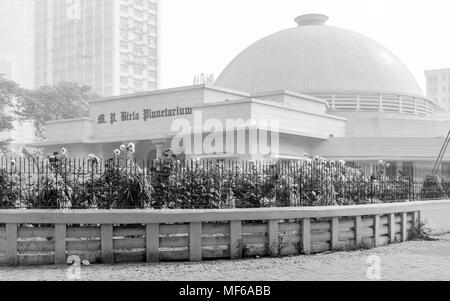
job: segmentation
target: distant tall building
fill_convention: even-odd
[[[132,93],[157,89],[159,80],[159,0],[35,0],[35,85],[53,84],[63,81],[74,81],[91,86],[98,95],[107,96]]]
[[[425,71],[426,81],[426,89],[427,97],[432,99],[443,108],[446,112],[450,112],[450,68],[445,69],[441,69],[429,70]]]
[[[34,86],[33,79],[33,10],[34,0],[0,0],[0,74],[4,74],[7,79],[15,81],[25,88],[31,88]]]

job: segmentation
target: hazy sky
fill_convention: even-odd
[[[195,73],[213,73],[216,78],[230,61],[241,51],[257,40],[280,30],[296,26],[294,18],[300,15],[310,13],[321,13],[329,16],[328,25],[345,28],[361,33],[379,42],[388,48],[404,62],[415,76],[424,91],[425,86],[424,69],[450,67],[450,1],[446,0],[160,0],[162,7],[162,88],[172,87],[192,84]]]

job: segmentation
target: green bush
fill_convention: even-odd
[[[19,206],[18,202],[20,198],[19,182],[15,173],[12,173],[7,170],[3,168],[0,168],[0,208],[13,208]]]
[[[445,197],[445,193],[443,188],[437,176],[435,175],[428,175],[426,177],[421,190],[421,198],[424,199],[436,199]]]

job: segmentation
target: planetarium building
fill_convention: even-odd
[[[410,71],[398,58],[382,45],[359,33],[326,25],[328,17],[316,13],[296,18],[296,26],[270,35],[256,42],[242,52],[226,67],[213,86],[190,86],[94,100],[90,102],[90,116],[82,119],[53,121],[47,124],[47,138],[36,145],[51,153],[64,146],[74,158],[94,153],[107,158],[119,144],[131,142],[136,144],[136,160],[150,160],[158,157],[164,149],[173,149],[174,141],[183,131],[184,143],[176,143],[179,152],[189,157],[246,160],[293,160],[302,159],[306,153],[361,166],[369,166],[379,160],[390,162],[390,173],[417,165],[432,165],[438,155],[450,126],[450,122],[439,120],[435,117],[436,106],[433,101],[425,97]],[[197,137],[203,142],[213,131],[226,138],[209,152],[195,143]],[[265,132],[270,151],[262,153],[252,151],[261,138]],[[247,138],[245,147],[239,146],[239,134],[250,136],[252,131],[259,132],[258,139]],[[262,120],[277,121],[276,136],[272,134],[275,128],[263,126]],[[450,157],[446,156],[443,164],[447,167]],[[229,120],[242,120],[238,123],[230,125]]]

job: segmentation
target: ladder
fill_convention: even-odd
[[[442,147],[438,157],[435,163],[432,171],[432,175],[435,176],[439,170],[444,156],[447,150],[448,146],[450,142],[450,131],[449,131]]]

